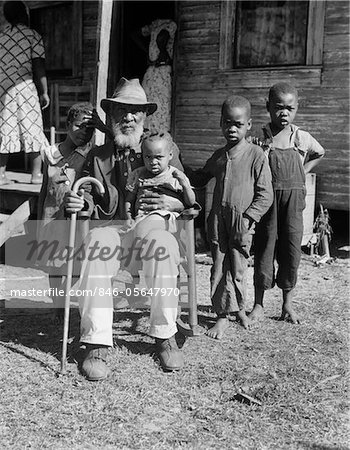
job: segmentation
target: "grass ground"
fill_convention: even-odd
[[[154,355],[153,341],[147,335],[148,311],[119,311],[115,312],[114,331],[115,346],[109,355],[109,364],[113,371],[111,379],[98,383],[87,382],[79,373],[74,359],[79,359],[79,318],[76,310],[72,311],[70,335],[68,375],[61,376],[59,372],[61,330],[51,324],[48,310],[6,308],[3,312],[0,344],[1,374],[0,444],[2,449],[274,449],[340,450],[349,448],[349,341],[349,259],[337,259],[333,264],[315,267],[309,257],[303,256],[295,304],[303,319],[301,326],[278,322],[281,304],[277,288],[269,292],[266,301],[266,319],[251,331],[246,331],[233,321],[223,341],[216,341],[204,336],[181,341],[186,360],[186,368],[179,373],[167,374],[162,372]],[[204,329],[212,325],[214,317],[209,308],[209,265],[199,264],[197,276],[200,324]],[[249,287],[250,309],[252,305],[252,287],[250,282]],[[253,401],[240,397],[240,393],[247,394]]]

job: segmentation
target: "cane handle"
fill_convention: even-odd
[[[88,182],[95,184],[97,186],[100,193],[104,195],[105,191],[104,187],[100,181],[93,177],[87,176],[88,177],[83,177],[77,180],[74,184],[72,190],[75,193],[77,193],[81,185]]]

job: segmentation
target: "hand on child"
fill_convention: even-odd
[[[173,210],[172,201],[176,201],[178,199],[170,198],[164,194],[161,194],[157,192],[149,190],[144,190],[140,198],[140,204],[139,209],[146,212],[150,212],[156,210],[162,209],[163,210]]]
[[[113,138],[113,134],[111,130],[106,126],[99,116],[96,110],[97,109],[93,109],[91,113],[91,116],[85,116],[89,119],[88,122],[88,126],[96,129],[108,135],[108,136]]]
[[[249,136],[246,138],[247,142],[252,143],[261,147],[262,147],[263,143],[263,142],[259,137],[253,136]]]

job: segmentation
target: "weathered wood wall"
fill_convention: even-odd
[[[219,53],[221,1],[181,1],[178,5],[178,42],[175,72],[175,103],[174,129],[175,139],[181,150],[185,164],[197,168],[201,166],[217,147],[223,144],[219,125],[221,104],[228,94],[233,93],[247,97],[252,102],[254,123],[252,133],[257,133],[262,124],[268,121],[265,102],[269,87],[274,83],[282,80],[282,76],[296,85],[300,93],[300,106],[295,123],[312,134],[326,149],[326,156],[315,170],[317,174],[317,203],[322,203],[326,208],[349,210],[349,3],[345,1],[327,1],[326,5],[322,71],[313,68],[308,71],[297,69],[287,69],[283,73],[279,70],[244,70],[237,71],[219,70]]]
[[[82,84],[91,83],[94,79],[96,70],[97,50],[96,46],[98,17],[98,0],[91,1],[83,1],[83,38],[82,61],[83,73]]]

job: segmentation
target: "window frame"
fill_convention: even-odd
[[[326,1],[309,0],[308,20],[306,44],[306,61],[305,65],[293,66],[269,66],[237,68],[233,68],[233,37],[235,36],[236,16],[236,12],[237,0],[222,0],[221,3],[219,61],[219,70],[232,72],[253,71],[280,71],[300,69],[306,69],[307,71],[313,68],[321,70],[323,53],[324,23]]]

